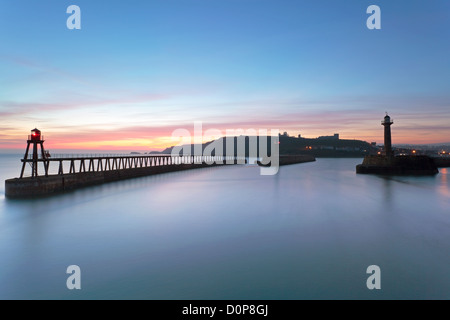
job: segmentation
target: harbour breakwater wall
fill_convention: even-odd
[[[9,198],[20,198],[41,196],[45,196],[90,186],[128,179],[158,174],[209,167],[223,166],[228,164],[220,163],[208,164],[203,162],[201,163],[178,164],[131,168],[114,170],[94,171],[73,173],[33,177],[29,177],[9,179],[5,181],[5,195]],[[298,155],[296,156],[280,156],[279,161],[279,166],[306,162],[315,161],[315,157]],[[236,160],[233,164],[237,164]]]
[[[193,169],[206,167],[211,165],[203,164],[178,164],[180,165],[147,167],[94,172],[84,172],[72,174],[42,176],[31,178],[32,177],[10,179],[5,181],[5,195],[10,198],[14,198],[38,196],[49,195],[60,192],[72,190],[84,187],[133,178],[151,175]],[[216,166],[214,163],[212,166]]]
[[[315,157],[311,155],[280,155],[279,158],[279,165],[281,166],[295,164],[308,162],[312,162],[317,161]],[[272,164],[268,163],[270,164],[268,164],[264,166],[269,166]]]
[[[381,155],[374,155],[372,156],[366,156],[363,161],[363,163],[356,166],[356,172],[360,174],[369,174],[392,175],[433,175],[439,173],[436,165],[432,158],[425,156],[402,156],[388,157]]]
[[[450,157],[434,157],[433,160],[437,167],[441,168],[450,167]]]

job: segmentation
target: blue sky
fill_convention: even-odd
[[[394,143],[444,142],[450,139],[450,2],[442,0],[429,1],[297,0],[165,0],[143,1],[20,1],[2,0],[0,7],[0,148],[22,148],[24,135],[36,125],[50,136],[54,148],[79,147],[89,142],[88,148],[138,147],[143,148],[164,148],[174,128],[192,128],[193,121],[203,121],[204,127],[225,128],[271,128],[311,137],[339,132],[342,138],[381,141],[382,130],[379,122],[387,110],[394,119]],[[366,8],[372,4],[380,6],[382,13],[382,30],[368,30]],[[73,3],[81,8],[81,30],[68,30],[66,8]],[[75,129],[84,134],[76,144],[70,133]]]

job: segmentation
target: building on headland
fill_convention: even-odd
[[[316,139],[323,140],[339,140],[339,135],[340,134],[336,133],[332,136],[320,136]]]
[[[336,157],[364,157],[364,156],[372,153],[376,153],[376,148],[365,141],[354,139],[341,139],[339,132],[332,135],[326,135],[315,138],[309,138],[305,137],[300,134],[290,135],[287,133],[279,133],[280,150],[280,154],[296,154],[301,153],[311,155],[315,157],[333,158]]]
[[[386,115],[381,123],[384,127],[384,150],[376,155],[369,155],[364,157],[363,163],[356,166],[356,173],[363,174],[397,175],[436,175],[439,171],[433,159],[424,155],[419,155],[415,152],[411,155],[395,155],[392,148],[391,125],[394,123],[386,112]]]
[[[320,136],[314,139],[319,140],[339,140],[339,133],[335,133],[334,135],[328,136]],[[281,134],[280,132],[279,137],[290,138],[295,138],[294,136],[290,136],[286,131]],[[298,134],[297,137],[299,139],[306,139],[302,137],[301,134]]]

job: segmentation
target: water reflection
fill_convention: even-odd
[[[440,177],[439,192],[443,195],[450,198],[450,189],[448,175],[449,177],[449,172],[448,168],[440,168],[440,173],[439,175]]]
[[[391,207],[393,203],[393,190],[392,186],[394,182],[393,182],[391,178],[387,176],[382,176],[383,184],[383,190],[384,198],[383,198],[385,206],[387,207]]]
[[[282,167],[278,176],[259,176],[259,167],[237,166],[199,169],[139,178],[86,188],[44,199],[18,200],[0,200],[0,298],[71,298],[65,287],[65,268],[71,264],[79,264],[88,276],[82,281],[88,289],[80,293],[80,298],[191,299],[282,299],[373,298],[373,293],[365,289],[365,270],[369,264],[380,264],[385,271],[384,288],[377,298],[449,298],[450,279],[448,275],[450,234],[448,209],[450,205],[448,171],[444,170],[435,178],[394,177],[385,178],[369,175],[356,175],[354,169],[361,159],[318,159],[318,162]],[[418,287],[431,289],[419,292]]]

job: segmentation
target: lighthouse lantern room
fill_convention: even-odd
[[[22,161],[23,163],[20,178],[23,178],[24,173],[26,164],[29,163],[31,164],[32,172],[32,176],[33,178],[38,176],[38,163],[43,161],[46,177],[48,174],[48,163],[46,153],[43,146],[44,142],[44,138],[41,133],[41,131],[36,128],[31,130],[31,134],[28,136],[26,152]],[[29,153],[31,144],[33,147],[32,154],[29,160]],[[39,159],[38,149],[39,145],[41,150],[41,156]]]

